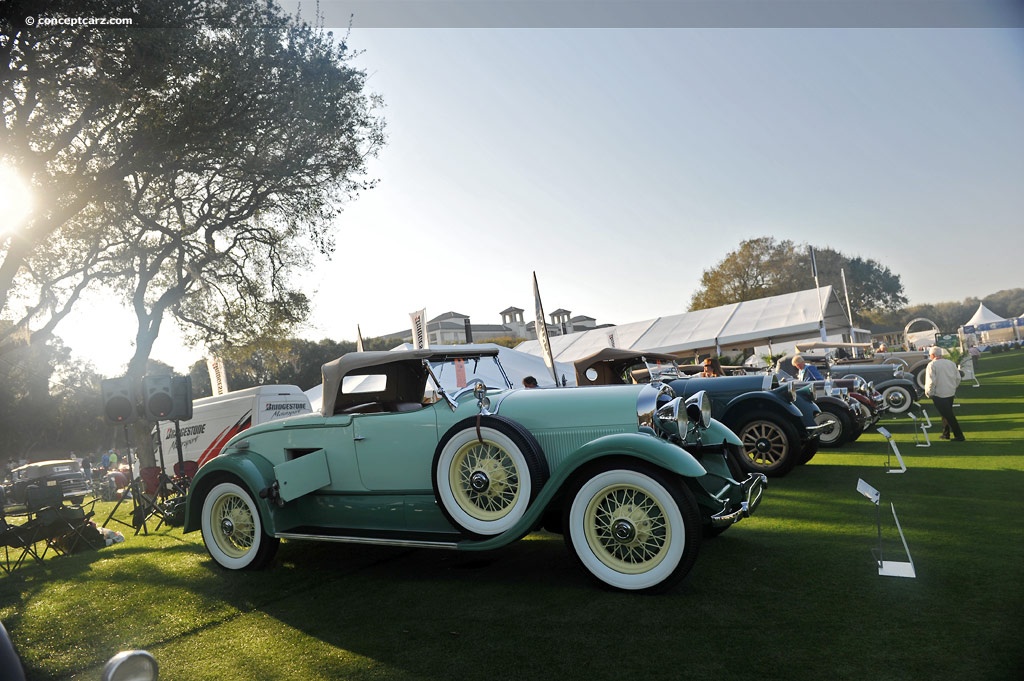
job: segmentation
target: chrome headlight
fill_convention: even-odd
[[[656,410],[655,416],[658,427],[665,434],[669,436],[675,435],[681,437],[686,434],[685,423],[681,423],[680,420],[685,417],[685,412],[680,412],[680,406],[683,402],[683,397],[676,397]]]
[[[707,397],[705,391],[699,391],[685,401],[685,406],[686,416],[689,421],[695,423],[702,429],[706,429],[710,426],[712,417],[712,410],[711,399]]]

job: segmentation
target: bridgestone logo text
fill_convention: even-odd
[[[265,411],[297,410],[304,410],[307,408],[305,403],[268,403],[265,407]]]
[[[204,433],[206,428],[206,422],[201,424],[185,427],[180,429],[180,433],[181,437],[190,437],[199,435]],[[167,434],[168,438],[174,437],[175,432],[174,429],[168,429]]]

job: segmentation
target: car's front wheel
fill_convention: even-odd
[[[905,413],[910,410],[913,405],[914,397],[909,389],[904,386],[891,386],[884,389],[882,393],[884,399],[889,408],[889,413],[898,415]]]
[[[249,491],[235,482],[226,481],[215,485],[205,497],[202,508],[201,527],[204,542],[211,557],[224,568],[236,570],[253,570],[262,568],[272,559],[279,545],[279,539],[271,537],[264,532],[256,503]]]
[[[822,410],[820,414],[815,414],[815,421],[820,425],[829,421],[830,425],[819,431],[819,438],[820,446],[828,448],[838,447],[844,444],[850,439],[853,429],[853,422],[849,412],[842,412],[836,407],[832,405],[821,405]]]
[[[563,527],[567,547],[574,558],[591,576],[608,587],[627,591],[648,592],[663,591],[675,585],[689,573],[699,552],[702,532],[700,514],[694,495],[684,484],[653,468],[637,462],[619,462],[594,469],[578,480],[570,490],[563,512]]]
[[[797,464],[801,454],[799,437],[794,427],[765,411],[754,411],[742,417],[734,430],[743,443],[745,455],[741,461],[744,468],[750,472],[763,473],[770,477],[780,477],[785,475]]]

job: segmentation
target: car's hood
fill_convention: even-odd
[[[641,385],[600,386],[514,390],[504,394],[498,399],[492,401],[492,411],[521,423],[529,429],[562,427],[566,428],[622,426],[634,431],[638,425],[638,402],[649,398],[652,409],[658,389],[651,384]]]

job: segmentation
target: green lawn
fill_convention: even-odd
[[[668,594],[648,597],[602,591],[572,565],[560,537],[540,533],[494,553],[477,554],[293,542],[284,543],[271,569],[257,573],[228,573],[213,567],[198,535],[163,529],[145,536],[129,535],[125,543],[93,553],[47,560],[0,578],[0,616],[26,661],[29,679],[98,679],[101,662],[121,648],[146,648],[159,659],[162,679],[274,680],[283,679],[809,679],[956,679],[1015,680],[1024,678],[1024,653],[1020,638],[1024,607],[1024,352],[984,356],[979,373],[982,388],[961,388],[959,415],[969,442],[933,441],[931,448],[915,448],[909,419],[887,421],[909,469],[904,475],[886,474],[887,445],[880,434],[868,432],[854,446],[823,452],[785,478],[772,481],[758,515],[705,544],[689,580]],[[888,505],[894,503],[918,573],[916,579],[878,576],[872,550],[877,545],[876,508],[855,490],[860,477],[881,492],[885,559],[905,560]],[[97,516],[104,520],[112,505],[99,505]]]

